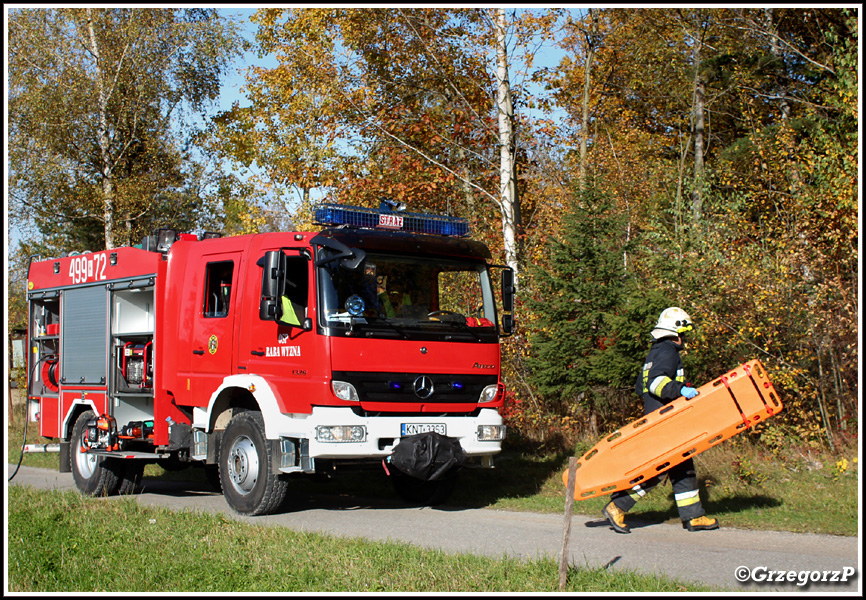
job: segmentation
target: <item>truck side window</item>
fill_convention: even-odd
[[[282,295],[289,302],[283,308],[281,321],[291,325],[300,325],[306,315],[308,292],[308,260],[302,257],[287,257],[285,279],[285,285]]]
[[[228,261],[207,263],[205,277],[205,293],[203,311],[204,317],[224,317],[228,315],[233,271],[233,261]]]

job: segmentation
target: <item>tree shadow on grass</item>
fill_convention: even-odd
[[[569,454],[562,452],[556,452],[541,458],[514,450],[505,450],[494,460],[495,469],[464,469],[460,476],[460,483],[448,502],[450,505],[468,508],[480,508],[492,505],[501,500],[511,498],[523,498],[538,495],[547,480],[565,470]]]
[[[441,510],[458,511],[463,509],[482,508],[493,505],[502,499],[531,497],[537,495],[548,479],[564,470],[569,455],[563,452],[555,453],[545,456],[535,456],[513,449],[507,449],[494,459],[495,469],[466,466],[459,473],[455,489],[443,504],[433,507]],[[393,508],[394,504],[404,504],[397,495],[386,472],[381,468],[370,468],[362,471],[335,471],[327,477],[306,477],[293,480],[290,493],[296,500],[290,504],[296,510],[305,506],[332,507],[361,505],[367,508]]]

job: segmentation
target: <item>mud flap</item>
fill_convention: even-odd
[[[434,481],[443,479],[465,464],[466,458],[458,439],[443,436],[435,432],[427,432],[401,438],[400,442],[389,457],[389,463],[404,474],[425,481]]]
[[[59,447],[59,473],[69,473],[72,471],[70,461],[70,442],[60,442]]]

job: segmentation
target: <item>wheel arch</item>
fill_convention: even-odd
[[[260,407],[253,394],[247,389],[233,386],[223,388],[217,395],[209,409],[208,426],[208,431],[224,430],[234,413],[247,410],[260,411]]]
[[[242,410],[256,411],[261,413],[265,424],[265,436],[271,440],[277,437],[274,424],[283,416],[280,410],[276,395],[268,381],[261,376],[253,375],[234,375],[225,378],[222,385],[212,395],[206,410],[199,409],[195,410],[193,427],[203,429],[209,433],[220,430],[224,430],[233,415]]]
[[[84,401],[77,401],[72,404],[67,412],[62,424],[60,434],[62,440],[68,442],[74,441],[72,439],[74,426],[81,414],[89,410],[96,416],[100,414],[96,407],[94,402],[86,400]]]

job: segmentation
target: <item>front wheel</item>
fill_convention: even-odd
[[[220,481],[224,496],[232,509],[241,514],[251,516],[269,514],[281,505],[286,495],[288,484],[272,467],[271,445],[267,441],[264,434],[264,424],[260,412],[246,411],[233,416],[226,429],[221,446],[219,465]]]
[[[122,461],[108,459],[82,450],[86,448],[85,442],[86,436],[87,422],[96,417],[92,411],[86,411],[78,417],[73,427],[70,452],[70,466],[76,486],[84,494],[90,496],[108,496],[116,493],[121,485],[124,466]]]

